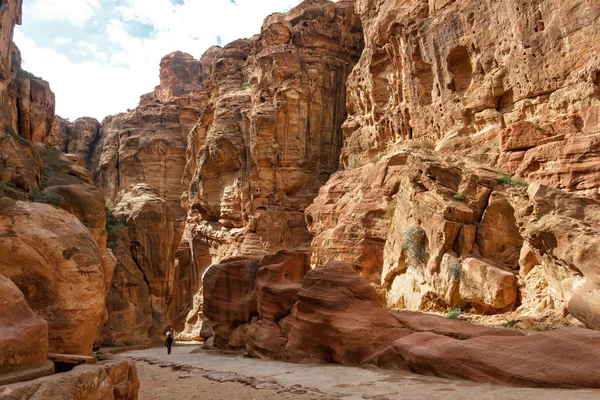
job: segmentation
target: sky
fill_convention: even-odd
[[[152,91],[159,82],[159,65],[161,57],[177,50],[186,52],[198,59],[207,48],[214,45],[223,45],[240,38],[247,38],[258,33],[265,17],[274,12],[286,11],[300,3],[300,0],[23,0],[23,24],[15,29],[14,40],[21,51],[24,69],[48,81],[56,97],[56,114],[74,121],[77,117],[90,116],[100,120],[106,116],[135,108],[141,95]]]

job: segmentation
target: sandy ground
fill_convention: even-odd
[[[121,355],[136,359],[141,383],[140,400],[200,399],[204,400],[269,399],[343,399],[352,400],[365,399],[390,400],[394,399],[427,400],[503,400],[526,399],[561,400],[600,399],[600,390],[567,390],[516,388],[429,377],[408,373],[344,367],[337,365],[306,365],[260,360],[234,355],[225,355],[209,352],[189,353],[198,346],[179,346],[173,348],[173,354],[167,356],[165,348],[158,348],[129,352]]]
[[[239,382],[218,382],[203,377],[197,373],[185,373],[174,371],[170,368],[162,368],[157,365],[150,365],[144,362],[138,362],[137,366],[139,378],[142,383],[140,390],[139,400],[204,400],[239,399],[265,400],[282,399],[294,399],[298,400],[317,399],[313,396],[287,393],[279,393],[275,390],[269,389],[256,389]]]

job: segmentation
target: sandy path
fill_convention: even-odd
[[[222,355],[211,352],[189,353],[198,346],[175,346],[172,355],[168,356],[164,348],[155,348],[121,354],[138,360],[138,367],[141,383],[141,400],[199,399],[204,400],[266,399],[326,399],[341,398],[349,400],[359,399],[462,400],[493,400],[538,399],[550,400],[600,399],[600,390],[565,390],[516,388],[442,379],[400,372],[376,371],[332,365],[303,365],[253,359],[235,355]]]

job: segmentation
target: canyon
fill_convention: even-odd
[[[169,331],[182,340],[204,340],[206,348],[243,349],[252,357],[301,363],[329,363],[406,371],[454,379],[530,387],[599,388],[600,300],[600,43],[595,41],[600,23],[600,8],[590,0],[340,0],[307,0],[286,12],[269,15],[256,36],[207,49],[199,59],[179,51],[165,56],[160,63],[160,85],[141,97],[137,108],[98,121],[86,116],[71,122],[54,114],[55,98],[49,83],[21,69],[20,52],[12,40],[14,26],[21,22],[21,0],[0,1],[0,349],[0,378],[38,371],[35,379],[9,385],[8,398],[26,398],[43,386],[46,396],[65,396],[78,378],[92,383],[79,398],[137,398],[139,383],[133,361],[124,358],[92,359],[94,346],[157,345]],[[47,362],[65,356],[69,362]]]

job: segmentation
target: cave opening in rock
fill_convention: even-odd
[[[448,89],[452,90],[461,96],[466,92],[470,85],[472,80],[473,71],[471,63],[471,59],[467,49],[462,45],[451,50],[448,56],[447,61],[448,72],[450,73],[451,79],[448,85]]]

